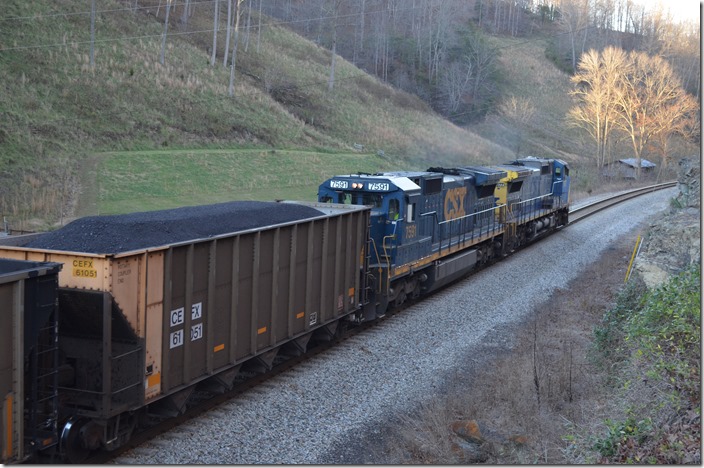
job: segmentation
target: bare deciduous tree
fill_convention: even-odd
[[[215,65],[217,46],[217,35],[219,24],[219,0],[214,0],[214,9],[213,32],[213,39],[211,57],[211,62],[210,60],[211,67]]]
[[[471,83],[474,77],[474,67],[469,57],[464,57],[464,60],[451,63],[443,75],[441,81],[442,92],[445,97],[445,108],[448,113],[453,113],[457,112],[462,102],[465,95],[471,91]]]
[[[90,65],[92,69],[95,67],[95,59],[94,55],[95,41],[95,27],[96,5],[96,0],[92,0],[91,3],[90,31]]]
[[[234,0],[236,5],[235,12],[234,37],[234,41],[232,53],[232,58],[230,72],[230,78],[229,82],[228,93],[230,97],[234,96],[235,75],[238,44],[239,34],[239,24],[241,9],[241,5],[244,0]]]
[[[610,136],[614,130],[619,130],[630,143],[636,162],[636,178],[640,176],[641,161],[645,151],[652,145],[659,149],[662,163],[666,166],[668,141],[673,134],[686,134],[692,127],[692,119],[696,117],[697,105],[693,98],[685,92],[668,62],[659,57],[652,57],[642,52],[633,51],[627,55],[623,50],[610,47],[600,54],[593,49],[584,55],[578,67],[579,71],[571,80],[578,86],[572,94],[578,99],[578,104],[570,110],[568,118],[571,123],[586,130],[595,141],[597,148],[596,158],[598,168],[606,162],[606,149]]]
[[[259,0],[259,13],[258,17],[257,38],[257,53],[259,53],[260,49],[261,28],[262,12],[262,1],[264,0]]]
[[[621,49],[613,48],[607,48],[601,54],[594,50],[589,51],[583,55],[578,67],[578,72],[572,78],[572,82],[576,84],[576,89],[571,93],[579,103],[569,111],[568,119],[570,123],[587,131],[596,144],[596,161],[597,167],[602,167],[607,161],[607,152],[608,144],[616,119],[616,94],[620,86],[619,81],[619,74],[625,70],[628,65],[627,55]]]
[[[521,98],[514,96],[504,101],[499,105],[499,113],[510,123],[514,126],[514,131],[516,135],[516,156],[519,156],[524,137],[526,127],[531,121],[536,112],[534,104],[530,99]]]
[[[165,61],[165,53],[166,43],[168,28],[169,17],[172,1],[173,0],[167,0],[167,3],[164,24],[164,28],[162,36],[162,40],[160,56],[159,60],[160,64],[164,65]]]
[[[361,0],[360,9],[360,31],[359,50],[360,54],[364,54],[364,48],[365,26],[365,19],[366,13],[365,8],[366,0]]]
[[[621,90],[617,95],[616,104],[619,112],[616,123],[629,139],[636,159],[636,177],[639,178],[643,154],[650,141],[659,136],[668,137],[678,129],[678,122],[685,120],[696,106],[682,88],[679,80],[675,75],[667,61],[659,57],[652,57],[642,52],[633,51],[628,55],[631,65],[623,76]]]
[[[246,29],[245,44],[245,53],[248,51],[250,34],[251,20],[251,18],[252,0],[248,0],[247,11]]]
[[[474,75],[471,98],[473,104],[480,101],[481,90],[486,89],[490,74],[494,68],[497,57],[495,51],[486,41],[482,40],[481,36],[474,34],[468,42],[467,47],[468,55],[473,65]]]
[[[229,53],[230,39],[231,35],[232,13],[232,1],[236,0],[227,0],[227,24],[226,33],[225,48],[223,60],[223,67],[227,67]]]
[[[188,23],[190,4],[190,0],[183,0],[183,8],[181,18],[181,23],[185,25],[189,24]]]
[[[695,101],[690,95],[683,93],[682,97],[669,105],[664,106],[659,112],[660,114],[658,120],[662,123],[668,124],[661,126],[661,130],[654,135],[653,142],[653,147],[660,157],[660,169],[658,173],[658,178],[668,166],[670,155],[669,151],[671,139],[674,135],[678,135],[686,140],[691,141],[698,140],[700,135],[700,127],[698,107]]]
[[[338,22],[337,20],[341,3],[341,0],[334,0],[332,3],[332,10],[330,13],[332,24],[332,35],[331,64],[330,73],[328,81],[328,91],[332,91],[334,86],[335,78],[336,57],[337,35],[337,26]]]
[[[560,22],[567,31],[570,42],[571,54],[571,60],[573,72],[577,71],[577,62],[579,55],[583,51],[583,47],[588,29],[589,19],[589,7],[588,0],[563,0],[561,4],[561,18]],[[580,38],[584,38],[581,46],[577,43]]]

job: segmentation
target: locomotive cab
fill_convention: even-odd
[[[396,301],[398,297],[405,298],[406,292],[400,291],[395,282],[395,278],[409,273],[405,266],[410,259],[422,257],[428,254],[434,219],[419,212],[422,208],[421,196],[424,188],[432,189],[433,184],[437,185],[437,192],[441,192],[442,174],[403,172],[389,173],[345,175],[336,176],[320,185],[318,195],[318,202],[337,203],[349,203],[371,206],[369,237],[369,245],[367,251],[369,269],[372,307],[365,314],[365,319],[383,315],[390,301]],[[420,294],[420,283],[416,282],[411,288],[410,295]],[[404,273],[398,271],[405,268]]]
[[[387,268],[396,263],[397,247],[403,243],[407,230],[404,226],[415,223],[414,205],[411,200],[414,194],[420,191],[420,187],[411,179],[389,173],[387,174],[362,174],[337,176],[321,184],[318,194],[318,201],[326,203],[334,203],[364,205],[371,207],[370,227],[371,261],[371,265],[383,265]]]

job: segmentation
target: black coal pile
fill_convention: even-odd
[[[100,254],[113,254],[185,241],[294,221],[321,216],[322,212],[310,207],[302,205],[270,202],[238,201],[209,205],[188,207],[150,212],[142,212],[122,215],[85,217],[74,221],[25,245],[26,247]]]

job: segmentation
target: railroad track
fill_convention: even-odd
[[[372,323],[365,322],[347,330],[341,335],[326,342],[318,342],[301,355],[283,358],[275,362],[271,370],[263,374],[243,372],[232,389],[223,393],[212,393],[208,396],[206,391],[200,391],[204,394],[199,402],[189,408],[182,414],[159,423],[134,434],[128,443],[110,452],[99,451],[91,454],[82,464],[96,465],[110,463],[121,455],[158,436],[176,428],[208,411],[235,399],[248,391],[312,358],[365,331],[375,324],[380,323],[393,314],[388,315]],[[50,463],[56,463],[55,459]]]
[[[673,187],[677,185],[677,181],[672,181],[630,190],[611,196],[606,197],[578,207],[570,209],[569,218],[569,225],[573,224],[591,215],[610,207],[635,197],[656,191]]]
[[[275,365],[272,370],[264,374],[250,376],[228,392],[204,396],[203,401],[190,408],[183,414],[135,434],[130,442],[114,451],[110,452],[98,452],[90,456],[85,462],[89,464],[103,464],[111,462],[121,455],[159,435],[168,432],[208,411],[234,399],[270,379],[283,373],[304,361],[324,352],[341,341],[349,339],[366,330],[377,323],[384,322],[385,317],[371,324],[365,323],[360,326],[352,328],[341,337],[335,339],[328,343],[322,343],[312,348],[306,353],[300,356],[290,358]],[[570,225],[598,212],[635,197],[655,191],[674,187],[677,182],[668,182],[631,190],[597,200],[571,209],[570,214]],[[401,309],[387,314],[387,318],[403,311]],[[409,306],[418,301],[410,301]]]

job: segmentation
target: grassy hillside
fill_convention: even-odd
[[[140,1],[136,12],[127,8],[132,2],[108,0],[99,3],[96,25],[95,68],[89,65],[90,20],[89,1],[67,0],[62,2],[14,1],[6,5],[0,36],[0,76],[6,91],[0,95],[0,159],[1,212],[17,225],[35,217],[50,222],[75,215],[75,206],[82,206],[81,213],[154,208],[180,202],[193,198],[166,200],[179,183],[155,196],[134,186],[119,189],[132,192],[130,206],[115,204],[109,194],[112,188],[90,186],[92,180],[113,186],[122,178],[113,179],[112,167],[120,165],[116,151],[162,151],[138,177],[158,178],[184,149],[200,150],[192,153],[204,165],[215,165],[214,153],[202,149],[235,150],[248,148],[260,151],[287,149],[349,154],[354,144],[363,145],[368,153],[383,151],[384,159],[370,158],[368,167],[421,168],[430,164],[485,163],[509,159],[510,151],[438,117],[421,100],[383,84],[338,57],[335,88],[328,92],[329,52],[279,26],[263,27],[259,54],[252,38],[246,53],[240,45],[234,98],[228,96],[229,69],[223,69],[224,23],[221,32],[217,66],[209,65],[212,23],[209,3],[199,4],[187,28],[178,23],[179,11],[172,12],[164,66],[159,63],[164,7],[156,17],[157,1]],[[311,165],[283,157],[274,168],[297,162],[302,172],[328,177],[339,168],[334,158],[311,159]],[[237,190],[224,190],[223,184],[204,185],[197,202],[222,199],[224,193],[234,198],[269,195],[267,190],[242,194]],[[221,173],[239,172],[242,156],[216,162],[229,165]],[[83,176],[88,171],[97,171],[95,178]]]
[[[265,200],[288,199],[315,201],[319,184],[331,175],[356,172],[371,173],[394,167],[393,163],[371,154],[309,152],[296,150],[226,149],[206,150],[169,150],[108,152],[97,155],[85,171],[86,185],[96,187],[99,193],[83,198],[87,201],[79,206],[78,214],[113,214],[144,210],[161,209],[189,205],[213,203],[232,200]]]

